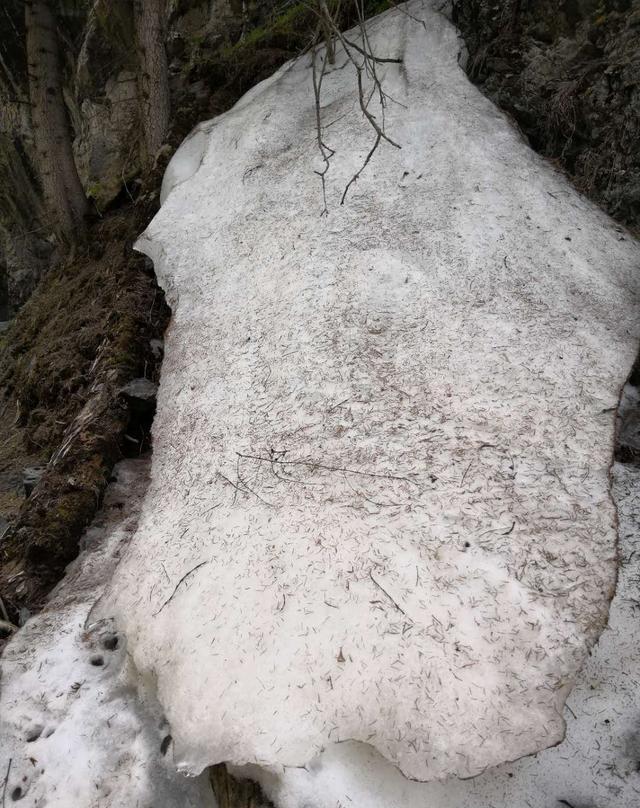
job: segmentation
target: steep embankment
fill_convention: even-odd
[[[0,383],[4,391],[4,422],[10,436],[0,451],[4,470],[5,508],[2,515],[11,522],[1,544],[0,594],[14,619],[20,608],[36,609],[77,553],[78,539],[94,515],[110,477],[112,465],[123,456],[137,456],[147,448],[152,409],[142,413],[122,390],[128,382],[140,377],[157,384],[161,359],[161,339],[169,314],[149,263],[130,249],[136,221],[143,222],[145,217],[133,215],[128,223],[122,214],[93,227],[91,248],[51,270],[17,318],[0,348]],[[25,465],[40,467],[33,492],[24,500],[22,475]]]

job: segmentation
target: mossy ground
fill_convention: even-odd
[[[118,212],[93,225],[88,243],[72,258],[49,272],[20,313],[0,345],[0,383],[4,392],[5,428],[10,436],[0,450],[0,465],[6,472],[0,479],[0,508],[10,524],[0,546],[0,593],[14,610],[22,606],[37,607],[50,587],[60,578],[66,564],[76,556],[79,537],[99,505],[114,463],[135,445],[126,436],[132,416],[117,391],[129,380],[143,375],[157,382],[160,365],[148,341],[161,336],[168,320],[168,311],[147,261],[131,249],[132,241],[149,214],[141,208],[138,212]],[[49,464],[46,473],[31,496],[26,500],[21,489],[21,472],[25,465]]]

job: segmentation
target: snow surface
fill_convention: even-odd
[[[161,740],[169,731],[154,707],[155,724],[149,721],[149,697],[143,706],[130,689],[136,678],[122,677],[119,653],[102,648],[98,637],[114,638],[114,626],[99,623],[82,632],[86,607],[56,616],[56,602],[61,609],[75,594],[82,599],[98,595],[116,556],[134,525],[144,474],[137,462],[120,464],[117,485],[109,491],[102,514],[88,532],[85,551],[57,592],[44,617],[33,618],[10,645],[2,667],[3,696],[0,700],[0,772],[6,772],[11,759],[6,800],[20,787],[21,805],[75,808],[120,808],[149,804],[164,808],[213,805],[204,782],[186,781],[172,769],[170,751],[163,757]],[[336,744],[303,769],[266,770],[251,766],[234,773],[257,780],[278,808],[400,808],[545,808],[568,803],[576,808],[635,808],[640,799],[640,724],[640,622],[638,618],[638,593],[640,582],[640,468],[614,466],[613,489],[620,517],[620,572],[608,624],[567,702],[568,734],[561,745],[532,757],[495,769],[471,780],[424,784],[410,782],[365,744]],[[85,661],[92,647],[109,659],[99,676]],[[42,727],[41,742],[27,740]],[[122,516],[116,509],[126,502]],[[83,685],[76,690],[77,676]]]
[[[408,781],[369,746],[349,743],[332,746],[304,769],[266,770],[251,766],[236,773],[256,779],[278,808],[427,808],[551,808],[571,806],[575,808],[636,808],[640,803],[640,468],[615,464],[613,474],[613,490],[620,516],[620,573],[607,627],[579,676],[565,708],[568,735],[560,745],[465,781],[452,779],[442,783],[415,783]]]
[[[170,746],[161,754],[162,741],[170,732],[148,684],[140,680],[126,653],[126,641],[110,620],[87,621],[89,611],[104,588],[123,549],[135,529],[147,475],[145,461],[125,461],[115,468],[117,480],[109,489],[100,515],[83,538],[84,551],[53,595],[45,611],[28,621],[6,648],[0,660],[0,804],[41,808],[130,808],[155,805],[164,808],[205,808],[214,804],[205,778],[190,781],[174,775]]]
[[[616,575],[615,512],[608,488],[615,406],[637,346],[637,246],[529,149],[501,114],[470,84],[458,64],[459,43],[454,27],[425,2],[408,6],[425,25],[398,10],[366,25],[375,53],[403,61],[377,65],[391,100],[384,111],[386,130],[402,149],[383,143],[341,207],[339,197],[371,147],[374,135],[358,109],[355,73],[342,52],[324,81],[321,103],[325,141],[336,151],[327,174],[328,215],[322,216],[310,55],[287,66],[223,116],[201,126],[171,163],[163,189],[164,205],[138,244],[154,264],[173,309],[155,423],[152,476],[139,527],[99,614],[115,617],[141,674],[154,679],[173,734],[179,769],[195,774],[211,763],[303,766],[330,745],[354,740],[368,744],[412,779],[466,777],[558,742],[565,732],[561,709],[589,647],[603,628]]]

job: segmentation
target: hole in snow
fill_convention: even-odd
[[[95,655],[90,658],[90,664],[97,667],[104,665],[104,658],[100,655]]]
[[[21,786],[16,786],[11,793],[11,799],[14,801],[18,801],[24,796]]]
[[[162,756],[166,755],[167,752],[172,740],[172,735],[166,735],[162,740],[160,749]]]
[[[119,644],[119,640],[118,635],[106,635],[102,640],[101,644],[104,649],[109,651],[113,651],[117,649]]]
[[[41,735],[43,731],[43,727],[40,725],[36,725],[27,730],[25,738],[26,742],[30,743],[36,741]]]

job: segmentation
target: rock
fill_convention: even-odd
[[[153,355],[154,359],[159,360],[162,358],[164,351],[164,341],[161,339],[150,339],[149,344],[150,348]]]
[[[133,410],[140,412],[146,412],[155,410],[158,385],[145,378],[138,378],[131,381],[120,389],[119,393],[125,398]]]
[[[157,393],[157,385],[151,381],[145,378],[136,378],[131,381],[121,388],[119,392],[128,398],[135,399],[147,402],[155,400]]]
[[[36,466],[34,467],[28,467],[24,469],[23,476],[23,484],[25,496],[29,497],[45,472],[47,466]]]
[[[617,441],[616,452],[617,459],[623,462],[640,462],[640,390],[632,384],[628,384],[623,388],[618,415]]]
[[[431,4],[416,2],[366,23],[374,53],[393,60],[379,67],[384,89],[394,101],[381,110],[375,93],[369,109],[391,138],[368,158],[376,134],[359,111],[357,73],[341,50],[323,80],[320,108],[327,146],[333,149],[325,177],[326,210],[318,172],[327,167],[316,147],[316,111],[310,53],[287,65],[219,118],[199,125],[174,156],[163,181],[163,206],[136,246],[152,258],[172,312],[154,431],[153,476],[136,533],[97,615],[115,616],[139,675],[154,682],[172,731],[174,760],[181,771],[195,774],[216,763],[303,767],[322,750],[349,738],[369,744],[410,778],[423,781],[468,776],[559,742],[564,735],[563,705],[578,671],[605,623],[616,576],[616,516],[609,481],[617,395],[635,356],[638,331],[638,249],[537,154],[459,69],[457,30]]]
[[[78,117],[79,123],[79,133],[74,143],[74,150],[81,179],[85,188],[99,210],[103,210],[139,172],[138,150],[131,145],[136,142],[138,106],[138,87],[135,72],[124,71],[107,81],[103,97],[96,101],[89,99],[82,101]]]

